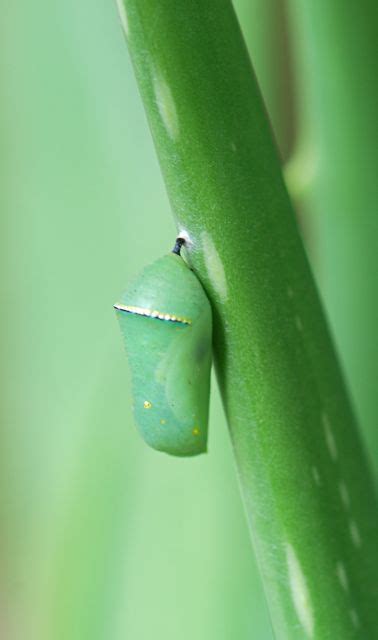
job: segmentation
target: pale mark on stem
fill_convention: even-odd
[[[153,84],[156,102],[161,118],[170,137],[174,140],[179,136],[179,124],[177,111],[172,92],[168,84],[162,75],[156,72],[153,77]]]
[[[324,411],[322,414],[322,419],[325,435],[327,446],[330,454],[333,461],[336,461],[338,457],[338,451],[336,443],[329,421],[327,414]]]
[[[295,317],[295,321],[296,327],[299,332],[302,332],[303,330],[303,325],[301,319],[297,314]]]
[[[345,591],[349,591],[349,583],[348,578],[344,564],[342,562],[338,562],[336,566],[336,573],[341,586]]]
[[[318,467],[313,466],[312,469],[312,473],[315,483],[319,486],[321,485],[321,481],[319,472],[317,468]]]
[[[297,556],[291,544],[286,544],[286,555],[288,570],[290,588],[295,609],[299,619],[305,631],[310,638],[313,638],[314,628],[314,616],[310,596],[305,577]]]
[[[211,282],[222,303],[226,302],[228,295],[228,290],[226,276],[223,264],[221,258],[209,233],[204,230],[201,234],[201,239],[206,269]]]
[[[356,629],[360,627],[360,623],[358,615],[355,609],[351,609],[349,613],[350,613],[351,620],[353,625]]]
[[[360,533],[357,525],[355,521],[350,519],[349,524],[349,529],[351,537],[353,543],[357,548],[361,547],[362,542]]]
[[[340,481],[339,486],[339,490],[340,496],[342,503],[346,510],[348,510],[350,506],[350,498],[348,490],[346,485],[344,481]]]

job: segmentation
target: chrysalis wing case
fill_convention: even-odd
[[[210,384],[212,325],[211,306],[199,281],[179,254],[180,246],[176,244],[174,251],[146,267],[141,274],[124,293],[115,307],[124,339],[132,376],[135,421],[144,440],[153,448],[178,456],[192,456],[206,451]]]

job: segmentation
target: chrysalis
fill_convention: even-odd
[[[115,306],[131,369],[134,403],[134,415],[137,427],[145,441],[154,448],[176,456],[192,456],[206,451],[211,361],[212,319],[210,303],[199,281],[180,255],[181,246],[184,241],[179,238],[172,252],[149,265],[125,292]]]

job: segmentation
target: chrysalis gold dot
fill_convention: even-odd
[[[145,409],[150,409],[152,406],[151,402],[150,402],[146,400],[145,402],[144,400],[144,405],[143,405]]]

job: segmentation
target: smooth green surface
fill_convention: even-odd
[[[276,149],[231,5],[224,0],[211,7],[206,3],[160,2],[126,0],[123,20],[134,65],[178,227],[185,229],[193,242],[189,257],[213,303],[215,327],[215,352],[218,376],[228,418],[244,499],[277,639],[299,638],[373,638],[378,627],[377,504],[367,465],[280,171]]]
[[[154,151],[141,108],[115,5],[107,0],[12,2],[0,1],[3,16],[0,22],[0,101],[1,301],[1,368],[0,635],[2,640],[213,640],[271,638],[269,622],[249,544],[225,423],[215,384],[212,391],[209,445],[211,455],[185,460],[157,454],[142,443],[133,425],[129,376],[112,304],[123,287],[147,264],[163,254],[176,236]]]
[[[300,120],[296,152],[288,174],[289,184],[297,198],[311,235],[311,254],[337,344],[341,353],[348,380],[370,455],[378,472],[378,441],[376,387],[378,376],[378,261],[378,185],[376,168],[378,163],[378,94],[377,71],[378,7],[376,1],[368,0],[347,7],[341,0],[330,2],[293,1],[289,3],[293,26],[292,33],[295,46],[295,64],[297,73],[296,98]]]
[[[291,40],[288,30],[286,4],[281,0],[234,0],[233,5],[235,9],[248,50],[253,63],[257,79],[282,158],[286,160],[291,153],[293,141],[294,115],[293,111],[292,72],[291,68],[292,62]]]
[[[116,305],[116,312],[124,340],[133,379],[133,400],[136,425],[145,441],[153,448],[176,456],[191,456],[206,452],[207,442],[211,363],[212,355],[212,321],[210,304],[199,281],[180,256],[172,253],[159,259],[144,269],[140,275],[122,295]],[[131,307],[135,312],[126,311]]]

